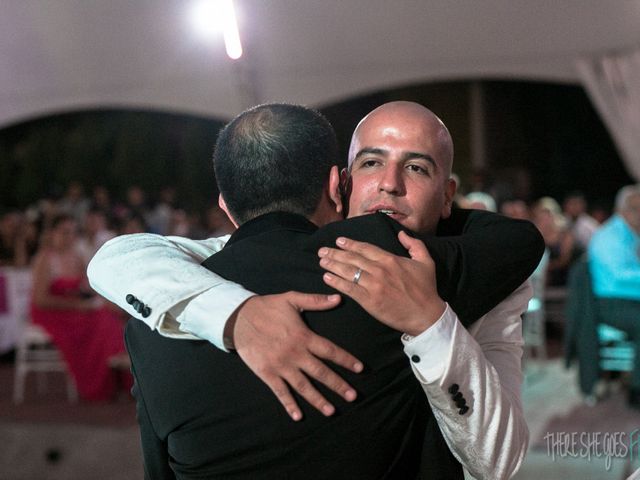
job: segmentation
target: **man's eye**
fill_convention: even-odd
[[[410,171],[426,175],[430,174],[429,173],[428,169],[425,168],[419,165],[412,164],[407,166],[407,167]]]
[[[370,167],[376,166],[378,163],[378,161],[373,159],[369,159],[371,160],[365,160],[361,163],[361,167],[367,168]]]

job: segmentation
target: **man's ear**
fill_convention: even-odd
[[[349,203],[349,199],[351,194],[352,186],[352,179],[350,174],[347,168],[343,168],[340,173],[340,188],[344,205],[345,216],[348,216]]]
[[[445,196],[445,202],[441,214],[441,218],[448,218],[451,214],[453,203],[454,198],[457,190],[457,186],[456,181],[452,178],[450,178],[446,181],[444,194]]]
[[[331,167],[328,185],[328,193],[331,200],[335,205],[336,212],[341,213],[343,210],[343,200],[341,188],[341,182],[340,175],[338,171],[338,167],[335,165]]]
[[[223,194],[219,194],[218,203],[219,207],[223,210],[229,219],[236,228],[240,227],[239,226],[238,224],[230,213],[222,195]]]

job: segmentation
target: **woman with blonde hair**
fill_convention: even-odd
[[[562,212],[561,208],[557,201],[550,197],[542,197],[532,206],[532,220],[542,234],[549,253],[549,262],[547,266],[547,284],[551,286],[565,286],[567,279],[568,269],[575,259],[580,256],[582,252],[578,246],[572,233],[568,228],[568,223]]]

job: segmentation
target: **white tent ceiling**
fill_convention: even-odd
[[[395,0],[235,0],[235,4],[246,55],[236,63],[226,57],[222,37],[209,43],[195,35],[188,20],[191,0],[0,0],[0,127],[40,115],[83,108],[108,107],[150,108],[230,118],[252,102],[287,101],[318,105],[371,91],[418,82],[468,78],[521,78],[578,83],[575,62],[577,58],[633,49],[640,45],[640,0]]]

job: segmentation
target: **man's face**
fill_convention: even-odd
[[[621,213],[625,220],[629,225],[636,233],[640,234],[640,194],[633,194],[628,197],[625,207]]]
[[[574,219],[578,217],[586,211],[586,206],[585,202],[582,198],[578,197],[570,197],[564,202],[563,209],[568,216]]]
[[[408,228],[419,233],[434,233],[439,219],[450,216],[452,199],[455,192],[455,183],[450,178],[451,148],[447,148],[448,135],[436,117],[429,117],[414,108],[392,108],[386,110],[382,107],[364,120],[358,127],[353,138],[349,155],[350,174],[351,178],[349,205],[349,217],[358,216],[380,211],[387,214]]]

